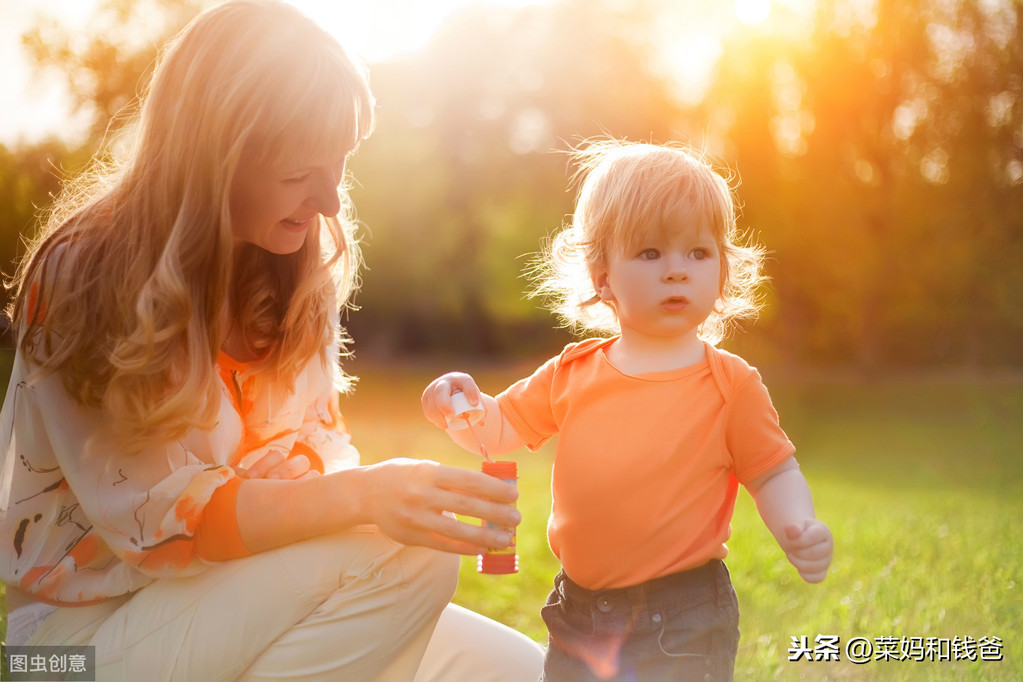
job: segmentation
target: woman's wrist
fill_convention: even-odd
[[[356,526],[375,522],[368,507],[366,492],[372,484],[372,466],[357,466],[319,477],[324,488],[323,509],[331,510],[332,521],[338,525],[332,531],[341,531]]]
[[[362,485],[360,467],[324,475],[293,480],[248,479],[239,486],[237,501],[238,526],[243,542],[254,552],[264,551],[318,536],[340,532],[368,521],[360,493]]]

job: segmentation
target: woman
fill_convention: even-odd
[[[348,381],[337,366],[343,338],[337,315],[355,285],[360,260],[347,195],[338,191],[347,158],[371,131],[373,102],[365,76],[332,37],[287,4],[271,0],[236,0],[213,7],[196,18],[167,48],[155,72],[123,163],[107,163],[62,195],[19,272],[11,316],[18,334],[17,353],[3,412],[4,464],[0,478],[0,531],[5,543],[0,576],[7,586],[10,644],[95,645],[98,679],[413,679],[439,679],[438,665],[450,679],[536,679],[542,654],[529,639],[448,604],[457,576],[457,553],[474,554],[511,541],[503,532],[457,521],[452,512],[511,527],[519,522],[510,488],[488,476],[423,461],[397,459],[361,467],[336,401]]]

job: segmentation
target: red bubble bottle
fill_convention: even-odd
[[[469,429],[478,444],[483,461],[482,472],[503,481],[517,488],[517,464],[513,461],[497,461],[490,458],[473,425],[480,422],[485,417],[485,410],[482,405],[470,406],[462,391],[454,391],[451,396],[454,413],[448,420],[448,429]],[[477,569],[480,574],[510,574],[518,572],[518,559],[515,543],[515,528],[502,528],[490,522],[484,522],[485,527],[507,531],[512,537],[511,545],[503,549],[491,549],[487,553],[478,555]],[[514,502],[508,506],[515,507]]]
[[[515,527],[502,529],[511,534],[511,544],[505,549],[491,549],[486,553],[478,556],[477,569],[479,573],[488,574],[510,574],[518,572],[518,556],[516,552],[516,542]],[[517,465],[515,461],[499,461],[486,459],[482,465],[483,473],[493,476],[517,488]],[[490,528],[501,529],[497,525],[484,521],[484,525]]]

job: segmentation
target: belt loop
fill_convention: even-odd
[[[554,581],[556,590],[560,597],[563,604],[568,598],[566,587],[565,585],[567,577],[562,569],[555,577]]]

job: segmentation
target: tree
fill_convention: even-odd
[[[670,96],[668,84],[651,74],[644,50],[623,36],[613,3],[575,1],[517,10],[476,7],[457,15],[421,54],[372,69],[380,116],[376,132],[353,159],[352,169],[360,184],[352,193],[360,215],[370,228],[365,251],[370,267],[358,299],[363,308],[352,320],[357,338],[376,336],[370,345],[405,351],[447,349],[487,353],[506,352],[525,340],[536,346],[551,338],[562,344],[566,337],[551,335],[552,318],[523,297],[525,260],[572,210],[573,196],[566,188],[570,172],[564,151],[581,139],[603,133],[634,139],[669,139],[683,112]]]
[[[19,260],[24,254],[24,242],[35,234],[39,219],[60,188],[61,179],[81,168],[82,159],[69,150],[64,143],[56,139],[12,150],[0,144],[0,243],[0,268],[6,280],[14,275]],[[9,297],[6,291],[2,301],[5,310]]]
[[[138,92],[139,85],[151,71],[159,47],[175,34],[204,6],[211,4],[211,0],[103,0],[87,33],[73,31],[61,25],[57,19],[44,21],[23,36],[23,45],[39,70],[54,69],[63,74],[76,109],[91,111],[89,142],[95,145],[102,139],[109,127],[123,121]]]
[[[1019,24],[1005,15],[1015,5],[972,2],[939,3],[922,0],[878,0],[874,4],[836,0],[820,2],[811,29],[794,41],[768,35],[756,44],[745,38],[726,51],[708,107],[731,112],[727,138],[742,173],[747,220],[760,226],[776,256],[772,267],[778,311],[766,325],[791,353],[790,359],[839,361],[852,357],[866,371],[884,364],[946,361],[981,355],[1019,361],[1003,348],[1023,312],[1013,272],[1019,271],[1020,145],[1019,106]],[[996,282],[987,264],[1000,263]],[[992,118],[993,104],[1003,113],[997,122]],[[973,339],[968,352],[959,339]],[[985,224],[984,234],[968,225]],[[978,348],[1004,349],[992,355]]]
[[[369,267],[350,323],[359,346],[404,351],[544,352],[568,339],[551,333],[552,317],[523,295],[528,258],[573,209],[566,150],[583,139],[600,134],[659,142],[682,139],[702,144],[741,177],[742,224],[773,251],[768,270],[773,279],[757,336],[793,362],[852,362],[869,371],[887,364],[958,362],[989,364],[1023,362],[1023,174],[1023,6],[1013,0],[817,0],[813,16],[784,15],[772,24],[729,33],[710,88],[700,104],[678,100],[676,84],[654,64],[653,51],[691,7],[665,0],[564,0],[518,9],[474,5],[452,19],[423,52],[370,69],[379,108],[378,130],[353,159],[354,199],[365,225],[365,251]],[[56,24],[41,25],[26,41],[41,67],[63,70],[80,105],[94,112],[91,150],[131,102],[159,44],[207,2],[202,0],[107,0],[97,23],[81,41]],[[16,163],[43,163],[20,176],[39,178],[61,163],[29,150]],[[22,196],[45,196],[50,178]],[[25,214],[12,212],[12,225],[25,226]]]

